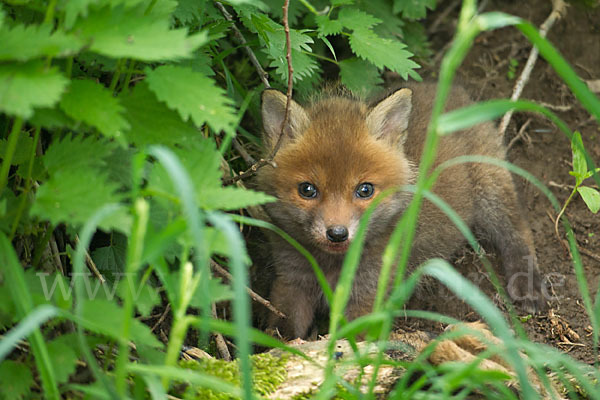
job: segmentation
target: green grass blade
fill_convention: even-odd
[[[24,318],[28,316],[34,309],[32,299],[26,284],[23,269],[20,264],[11,243],[4,233],[0,232],[0,265],[19,317]],[[44,338],[39,328],[40,327],[34,326],[31,332],[30,341],[36,364],[42,383],[43,390],[45,397],[52,399],[60,399],[60,395],[54,373],[53,368],[45,342]]]
[[[244,260],[246,259],[246,250],[243,238],[236,226],[225,214],[211,213],[207,215],[208,221],[225,235],[229,249],[229,263],[233,277],[233,288],[234,292],[233,307],[233,314],[235,323],[236,331],[235,335],[238,355],[240,362],[240,371],[244,398],[249,399],[252,397],[252,378],[250,356],[251,351],[249,334],[251,321],[251,312],[246,289],[248,285],[247,270]]]
[[[4,337],[0,342],[0,362],[2,362],[5,358],[14,348],[18,342],[30,334],[41,325],[57,315],[57,309],[53,306],[47,304],[43,304],[34,309],[14,327],[4,335]]]

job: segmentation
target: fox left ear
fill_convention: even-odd
[[[366,120],[368,128],[372,134],[378,139],[398,140],[407,128],[410,114],[412,109],[412,90],[405,88],[396,91],[373,107],[369,112]]]

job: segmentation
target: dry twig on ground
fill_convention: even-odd
[[[530,53],[524,68],[514,87],[511,100],[515,101],[519,99],[533,69],[539,53],[538,49],[534,46]],[[540,27],[539,33],[541,37],[545,38],[549,30],[558,19],[564,16],[566,12],[566,3],[562,0],[552,0],[552,11],[548,17]],[[503,136],[504,135],[512,117],[513,111],[509,111],[503,117],[499,127],[499,134]]]

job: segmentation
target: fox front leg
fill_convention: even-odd
[[[282,336],[287,339],[302,338],[306,337],[309,329],[313,322],[316,308],[315,296],[311,295],[312,291],[296,283],[288,282],[279,276],[274,280],[271,292],[271,300],[274,306],[286,315],[286,318],[281,318],[273,314],[269,317],[268,323],[268,327],[271,331],[277,329]]]

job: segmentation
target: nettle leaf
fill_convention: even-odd
[[[393,9],[394,14],[402,13],[402,17],[409,19],[420,19],[425,18],[427,13],[427,9],[432,10],[436,7],[436,0],[394,0]]]
[[[363,8],[368,9],[371,14],[379,19],[383,22],[374,27],[374,31],[380,36],[396,40],[403,32],[402,28],[404,25],[404,21],[393,12],[392,5],[388,0],[357,0],[357,3]]]
[[[234,210],[244,208],[249,206],[263,204],[276,201],[276,198],[260,192],[233,187],[219,187],[209,191],[201,190],[197,192],[197,200],[202,208],[212,210]]]
[[[36,109],[34,115],[29,119],[29,123],[37,127],[37,126],[49,129],[62,128],[67,128],[74,131],[75,125],[73,120],[66,115],[63,111],[58,108],[40,108]]]
[[[53,341],[46,343],[50,359],[53,366],[54,375],[58,383],[63,383],[67,382],[70,375],[75,372],[76,369],[77,355],[72,345],[69,345],[60,340],[53,340]]]
[[[315,18],[318,28],[319,35],[324,36],[336,35],[342,32],[343,28],[342,23],[338,20],[333,20],[329,19],[328,15],[317,15]]]
[[[405,45],[397,41],[380,37],[371,30],[355,29],[350,38],[350,45],[354,53],[361,58],[371,62],[377,67],[381,69],[386,67],[399,74],[406,80],[410,72],[419,67],[415,62],[409,59],[413,54],[405,50]]]
[[[98,269],[109,283],[113,283],[122,276],[125,269],[127,242],[127,238],[123,235],[117,234],[112,234],[109,246],[101,247],[96,249],[92,252],[91,256]]]
[[[105,204],[119,202],[122,196],[117,194],[118,185],[108,180],[105,174],[91,168],[83,168],[73,169],[69,168],[54,174],[39,187],[36,198],[31,210],[31,214],[50,221],[54,226],[64,222],[74,225],[80,225],[87,221],[92,215],[96,211]],[[123,225],[105,222],[101,226],[109,229],[113,227],[123,230],[127,228]],[[129,222],[122,220],[124,224]]]
[[[2,377],[0,387],[0,393],[4,399],[18,399],[22,398],[30,393],[31,388],[34,384],[33,376],[30,367],[23,363],[10,360],[4,360],[0,365],[0,376]]]
[[[169,107],[177,111],[186,122],[190,117],[195,125],[199,127],[206,123],[215,131],[222,131],[233,132],[237,119],[232,100],[226,96],[225,91],[216,85],[213,80],[189,68],[179,66],[170,65],[159,67],[153,70],[146,68],[146,81],[149,87],[160,101],[164,101]]]
[[[51,33],[51,25],[45,25],[40,26],[34,25],[28,26],[18,25],[11,28],[3,27],[0,32],[0,61],[11,60],[25,61],[45,56],[56,57],[65,57],[76,53],[83,47],[84,43],[77,37],[58,31]]]
[[[351,58],[339,62],[341,82],[354,93],[367,95],[374,90],[377,86],[382,84],[383,80],[376,66],[366,61],[356,58]]]
[[[62,170],[85,168],[103,168],[106,164],[104,158],[109,156],[114,151],[116,144],[105,139],[92,136],[75,135],[71,134],[59,139],[53,141],[48,148],[42,158],[45,167],[50,175],[52,175]]]
[[[143,285],[141,279],[137,277],[128,275],[119,281],[117,292],[122,299],[125,298],[126,291],[132,291],[134,301],[136,307],[142,316],[149,316],[154,307],[160,304],[161,300],[159,293],[158,294],[159,289],[154,287],[147,281],[143,282]]]
[[[91,126],[97,128],[100,132],[109,137],[121,138],[124,130],[129,129],[129,124],[122,115],[124,109],[117,98],[113,97],[111,91],[102,85],[89,80],[73,80],[68,90],[64,95],[60,103],[61,109],[69,116],[76,120],[80,120]]]
[[[572,137],[571,145],[573,162],[573,173],[572,175],[576,177],[577,186],[584,180],[584,177],[588,171],[587,163],[585,157],[583,144],[580,132],[575,131]]]
[[[134,87],[132,91],[120,97],[121,103],[126,109],[126,118],[130,125],[130,129],[126,134],[128,140],[140,148],[146,145],[157,144],[173,145],[177,143],[185,143],[197,139],[200,133],[196,128],[189,123],[183,122],[177,112],[170,109],[162,102],[158,101],[155,94],[149,89],[147,82],[141,82]]]
[[[13,116],[28,118],[32,116],[34,107],[52,107],[60,98],[69,82],[56,68],[46,68],[42,62],[29,62],[24,64],[16,63],[6,64],[0,65],[0,111]]]
[[[89,12],[88,18],[81,19],[75,23],[73,30],[85,38],[91,40],[90,50],[106,56],[117,58],[131,58],[147,62],[190,57],[196,49],[208,42],[208,37],[205,31],[189,36],[187,29],[170,29],[171,22],[169,15],[144,15],[144,7],[137,7],[127,8],[120,6],[111,8],[107,7]]]
[[[353,30],[360,29],[369,29],[376,25],[382,23],[381,19],[375,17],[361,10],[354,8],[343,8],[339,13],[338,17],[338,21],[344,26],[348,28]]]
[[[596,189],[584,186],[581,186],[576,189],[592,213],[597,213],[600,209],[600,192]]]
[[[217,302],[221,301],[230,300],[233,298],[233,292],[229,286],[221,283],[221,279],[217,278],[209,279],[208,286],[209,297],[211,300],[211,302]],[[205,294],[201,292],[201,285],[199,285],[194,293],[190,302],[190,306],[198,308],[202,308],[203,300],[202,300],[205,296]]]

